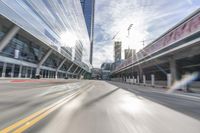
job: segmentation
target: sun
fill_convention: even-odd
[[[76,44],[77,39],[76,35],[75,35],[71,32],[67,32],[69,31],[65,32],[64,32],[60,35],[62,46],[67,47],[74,47]]]

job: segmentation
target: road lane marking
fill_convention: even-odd
[[[12,132],[19,133],[24,131],[41,120],[49,114],[54,111],[58,108],[62,106],[64,104],[69,101],[73,98],[79,95],[83,92],[85,92],[83,91],[90,88],[89,86],[91,85],[88,85],[83,87],[86,89],[80,89],[77,91],[73,93],[67,97],[66,97],[51,105],[39,111],[34,113],[23,119],[15,123],[10,126],[7,127],[0,131],[0,133],[5,133]]]
[[[60,107],[68,101],[63,101],[63,102],[57,105],[41,114],[30,121],[26,123],[25,123],[20,127],[18,128],[14,131],[11,133],[22,133],[23,132],[38,122],[44,118],[52,112],[59,108]]]

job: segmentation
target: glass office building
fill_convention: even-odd
[[[69,73],[75,74],[79,71],[81,72],[82,70],[89,71],[90,67],[89,59],[90,51],[90,41],[85,21],[80,2],[79,0],[10,0],[1,0],[0,3],[0,68],[0,77],[30,77],[35,74],[38,69],[37,67],[40,66],[39,72],[45,77],[55,77],[57,72],[63,77]],[[69,69],[71,65],[71,72]]]
[[[81,2],[82,7],[84,16],[85,18],[86,23],[89,36],[90,36],[91,45],[90,54],[90,63],[92,64],[93,46],[93,40],[94,24],[94,20],[95,4],[95,0],[80,0]]]

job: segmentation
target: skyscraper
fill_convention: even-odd
[[[121,51],[122,50],[121,46],[122,48],[121,43],[120,41],[116,41],[115,43],[114,41],[114,61],[117,62],[121,61]]]
[[[83,12],[84,15],[87,28],[90,39],[90,63],[92,64],[93,48],[93,40],[94,24],[94,20],[95,4],[95,0],[80,0],[82,6]]]
[[[17,77],[21,78],[40,77],[41,74],[43,78],[62,78],[66,76],[70,77],[74,76],[78,77],[81,71],[90,72],[90,68],[91,66],[89,61],[90,47],[90,39],[88,34],[84,16],[82,10],[80,0],[18,0],[0,0],[0,70],[0,77]]]

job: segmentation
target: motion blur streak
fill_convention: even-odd
[[[134,92],[132,93],[121,88],[126,88],[125,84],[117,83],[121,85],[116,85],[103,81],[92,81],[91,86],[93,86],[91,89],[86,91],[79,96],[45,119],[44,119],[38,123],[33,127],[26,131],[30,133],[37,132],[46,133],[55,132],[62,133],[66,132],[71,133],[175,133],[173,132],[179,133],[186,132],[199,133],[200,129],[200,122],[192,117],[190,117],[183,113],[179,112],[175,109],[171,109],[167,107],[147,99],[141,94],[151,95],[155,93],[152,91],[140,93],[142,92],[138,90],[135,90],[136,86],[132,86],[134,87],[128,89]],[[160,98],[165,98],[160,93]],[[167,95],[163,90],[163,95]],[[180,99],[177,95],[175,99]],[[155,95],[159,96],[156,92]]]
[[[172,86],[167,92],[167,93],[171,93],[175,91],[176,90],[180,89],[181,88],[185,88],[186,90],[187,85],[191,84],[192,82],[198,78],[199,73],[197,72],[195,72],[191,74],[185,74],[181,80],[180,81],[176,81]]]

